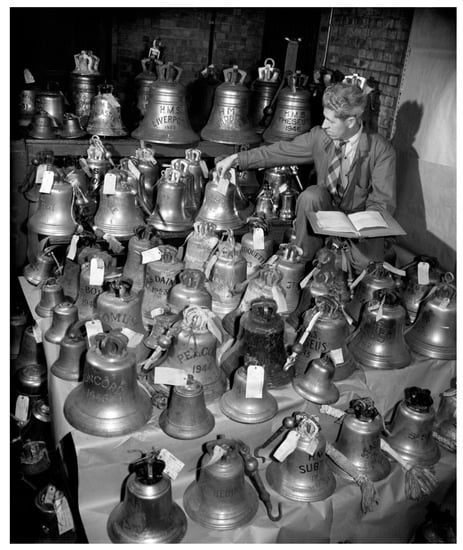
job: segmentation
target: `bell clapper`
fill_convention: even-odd
[[[256,447],[254,451],[254,457],[261,458],[264,463],[266,459],[259,454],[261,449],[263,449],[278,438],[285,430],[290,430],[296,427],[297,422],[299,417],[305,413],[294,411],[291,416],[285,417],[282,421],[282,426],[275,432],[261,445]]]

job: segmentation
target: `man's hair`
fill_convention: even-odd
[[[323,107],[334,111],[337,118],[346,118],[351,116],[360,117],[363,113],[366,107],[367,100],[367,96],[364,94],[359,86],[343,83],[336,83],[326,88],[323,97]]]

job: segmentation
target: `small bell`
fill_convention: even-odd
[[[53,307],[53,317],[52,324],[49,329],[45,332],[44,337],[48,342],[55,344],[59,344],[64,337],[67,330],[77,319],[78,312],[77,310],[77,306],[70,302],[63,302]]]
[[[18,357],[13,362],[13,373],[19,369],[27,365],[34,364],[45,365],[45,357],[42,343],[37,343],[32,326],[27,326],[24,332]]]
[[[113,85],[98,85],[98,94],[92,100],[90,113],[86,129],[87,133],[93,135],[113,137],[121,137],[127,135],[127,131],[121,119],[121,108],[119,102],[113,94]]]
[[[33,116],[29,131],[29,137],[36,139],[47,139],[47,140],[56,138],[56,133],[55,129],[53,125],[53,119],[46,111],[42,110],[37,112]]]
[[[80,123],[79,117],[71,113],[65,113],[63,119],[63,124],[62,128],[59,132],[59,136],[65,139],[75,139],[80,138],[86,135],[86,131],[82,127]]]
[[[335,403],[339,398],[339,390],[332,381],[335,373],[335,368],[328,354],[323,354],[320,358],[312,360],[305,374],[301,376],[293,378],[292,383],[294,388],[302,397],[308,401],[319,404],[328,404]]]
[[[52,317],[54,307],[63,302],[64,300],[63,289],[56,279],[50,278],[45,283],[41,290],[41,297],[39,302],[35,309],[36,313],[41,317]]]
[[[457,436],[456,431],[456,409],[457,401],[456,388],[450,388],[442,393],[441,398],[434,425],[433,435],[439,444],[451,452],[456,452],[456,440]]]
[[[60,349],[58,359],[52,364],[51,369],[52,374],[64,380],[82,381],[86,353],[87,349],[87,345],[85,337],[82,333],[85,326],[85,321],[79,321],[70,326],[60,344]]]
[[[212,310],[212,298],[210,294],[204,286],[205,276],[203,272],[195,269],[185,269],[179,276],[180,282],[171,289],[168,295],[167,302],[170,307],[172,312],[177,313],[182,312],[186,306],[198,306],[205,307]]]
[[[48,279],[54,275],[54,271],[57,267],[57,263],[53,255],[53,251],[57,246],[50,246],[39,252],[32,262],[25,267],[23,273],[26,280],[31,284],[35,286],[38,286],[44,283]]]

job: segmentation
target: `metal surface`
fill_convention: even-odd
[[[49,329],[45,332],[44,337],[48,342],[55,344],[59,344],[64,337],[67,330],[77,319],[78,313],[77,308],[78,307],[71,302],[65,301],[55,306],[53,310],[53,315],[52,324]]]
[[[210,294],[204,286],[205,280],[205,276],[203,272],[195,269],[185,269],[179,276],[180,282],[173,287],[168,295],[167,302],[170,307],[172,312],[177,313],[183,311],[186,306],[196,305],[206,307],[212,310],[212,298]]]
[[[335,367],[327,354],[323,356],[312,360],[305,374],[299,377],[293,378],[292,383],[295,390],[298,393],[305,399],[311,402],[319,404],[328,404],[335,403],[339,398],[339,390],[333,382],[333,378],[335,373]]]
[[[35,309],[36,313],[41,317],[52,317],[54,307],[63,302],[64,300],[63,290],[60,284],[53,278],[46,281],[41,290],[40,300]]]

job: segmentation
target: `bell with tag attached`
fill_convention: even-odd
[[[250,91],[243,83],[247,73],[235,66],[223,70],[225,82],[218,86],[215,93],[214,104],[207,123],[201,132],[201,139],[218,143],[233,144],[251,144],[260,142],[261,138],[252,127],[248,114],[249,110],[249,101]]]
[[[91,178],[90,186],[92,193],[96,194],[97,189],[102,182],[107,171],[112,167],[114,168],[114,163],[112,160],[112,154],[103,144],[99,136],[95,135],[90,138],[89,143],[90,144],[87,150],[87,159],[81,158],[79,162],[82,166],[86,168],[86,175]]]
[[[146,265],[142,263],[142,253],[147,250],[162,245],[162,241],[154,228],[148,225],[140,225],[135,230],[135,235],[129,239],[128,246],[128,251],[126,261],[123,270],[123,277],[132,279],[132,291],[139,291],[143,289],[145,284],[145,277]]]
[[[189,121],[187,112],[185,88],[179,81],[182,70],[171,62],[158,66],[158,80],[151,85],[151,92],[145,115],[139,126],[131,134],[135,139],[164,144],[188,144],[199,141],[199,137],[192,129]]]
[[[32,120],[29,126],[29,131],[28,133],[30,138],[39,139],[46,139],[48,140],[56,138],[56,131],[53,125],[53,120],[51,116],[44,110],[40,110],[33,115]]]
[[[215,224],[207,222],[196,221],[193,225],[193,232],[188,235],[184,258],[185,269],[196,269],[204,272],[206,266],[206,262],[209,260],[219,241],[219,240],[216,234],[216,228]]]
[[[453,274],[448,273],[443,276],[443,282],[434,286],[422,303],[417,317],[413,325],[406,331],[405,340],[408,345],[415,353],[435,359],[451,360],[456,358],[456,288],[453,283]]]
[[[174,286],[170,291],[167,300],[172,312],[177,313],[181,312],[188,306],[194,305],[212,309],[212,298],[205,286],[205,276],[203,272],[195,269],[185,269],[179,276],[180,282]]]
[[[333,446],[343,454],[355,466],[359,473],[365,475],[372,481],[379,481],[389,475],[391,468],[389,460],[381,449],[380,442],[380,436],[383,429],[383,421],[371,398],[366,397],[352,400],[340,426],[336,441]],[[333,467],[336,473],[346,477],[346,473],[333,462]]]
[[[182,509],[173,501],[171,481],[163,472],[165,468],[165,462],[158,458],[158,453],[153,451],[148,454],[143,453],[141,458],[130,465],[129,469],[131,473],[126,482],[124,498],[110,513],[107,523],[107,532],[110,539],[113,543],[145,543],[157,544],[178,543],[183,539],[187,528],[187,519]]]
[[[41,317],[52,317],[54,307],[63,302],[64,298],[62,286],[59,283],[55,278],[49,278],[42,287],[40,300],[35,309],[35,312]]]
[[[267,261],[273,252],[275,244],[273,240],[268,233],[268,225],[264,218],[260,217],[253,217],[248,219],[249,232],[243,235],[241,242],[241,253],[246,261],[247,265],[246,274],[248,278],[252,275],[257,272],[260,267]],[[260,229],[263,237],[260,241],[259,236],[255,231]]]
[[[150,213],[152,212],[155,204],[157,190],[156,189],[156,185],[160,178],[160,168],[154,156],[155,152],[151,147],[141,145],[135,152],[135,157],[131,156],[130,160],[133,164],[140,174],[140,187],[141,185],[144,200]]]
[[[391,433],[386,442],[399,454],[402,459],[413,465],[425,467],[431,466],[440,460],[440,451],[437,443],[432,436],[432,432],[436,414],[432,406],[433,400],[429,390],[416,387],[410,387],[405,389],[404,399],[397,404],[389,429]]]
[[[282,140],[290,140],[303,133],[308,131],[311,127],[311,109],[310,105],[311,97],[310,92],[304,88],[309,78],[298,71],[287,76],[287,82],[288,86],[282,89],[278,97],[276,108],[270,125],[263,134],[264,141],[268,143],[273,143]]]
[[[59,344],[65,336],[67,330],[77,319],[78,313],[77,306],[70,302],[61,302],[53,308],[53,317],[52,324],[49,329],[45,332],[44,337],[48,342],[55,344]]]
[[[249,109],[249,117],[254,128],[258,131],[263,129],[261,123],[264,116],[264,109],[269,106],[279,86],[279,69],[275,68],[275,62],[271,57],[264,60],[264,66],[258,68],[258,78],[251,84],[251,93]]]
[[[215,423],[214,417],[210,411],[206,408],[202,386],[189,375],[184,386],[173,386],[171,392],[168,407],[161,414],[159,418],[159,425],[166,434],[174,438],[184,440],[195,439],[203,436],[210,432],[214,427]]]
[[[303,279],[305,272],[305,263],[300,260],[303,253],[302,249],[296,245],[286,244],[281,244],[276,264],[278,269],[282,274],[281,285],[285,291],[285,295],[288,314],[295,310],[299,302],[301,290],[299,283]]]
[[[335,373],[335,366],[327,354],[323,354],[320,358],[316,358],[311,361],[307,370],[304,375],[294,378],[292,382],[295,391],[308,401],[319,404],[328,404],[335,403],[339,398],[339,390],[333,382],[333,378]]]
[[[74,55],[75,68],[70,75],[70,81],[71,95],[74,111],[83,126],[87,126],[88,121],[91,111],[92,101],[97,92],[97,86],[100,76],[99,67],[100,59],[90,50],[81,50],[81,52]]]
[[[440,445],[449,451],[455,453],[457,444],[456,421],[457,411],[456,413],[457,397],[456,388],[449,388],[442,393],[434,424],[433,435]]]
[[[63,380],[81,381],[82,379],[87,347],[84,333],[85,325],[85,321],[78,321],[69,327],[64,337],[61,341],[59,355],[56,361],[52,364],[51,369],[52,374]]]
[[[183,499],[184,508],[188,516],[196,522],[209,529],[218,530],[231,530],[242,526],[252,521],[258,510],[258,496],[253,488],[245,478],[245,472],[253,480],[260,497],[263,501],[266,508],[268,517],[272,521],[278,521],[281,517],[281,506],[277,516],[272,516],[270,496],[264,487],[258,473],[258,462],[250,456],[249,447],[241,441],[223,438],[205,443],[206,453],[202,458],[198,480],[191,483],[186,489]]]
[[[408,366],[411,361],[411,354],[404,338],[405,318],[405,311],[395,293],[384,288],[373,293],[374,299],[366,303],[359,326],[349,340],[348,347],[355,361],[366,367],[381,369],[399,369]]]
[[[113,94],[114,86],[106,84],[98,86],[98,94],[92,100],[91,109],[86,129],[89,134],[108,137],[121,137],[127,135],[127,131],[121,119],[121,108],[119,102]]]
[[[103,334],[98,334],[95,338],[95,343],[87,353],[82,382],[69,393],[64,404],[64,415],[67,421],[75,428],[87,434],[108,437],[127,434],[139,429],[149,420],[152,412],[152,406],[150,396],[137,381],[136,368],[136,360],[134,352],[127,349],[128,339],[118,330]]]
[[[54,275],[54,272],[57,267],[57,262],[53,256],[53,251],[57,245],[53,245],[45,248],[35,256],[34,260],[24,268],[23,274],[25,279],[31,284],[35,286],[41,286],[46,280]]]

